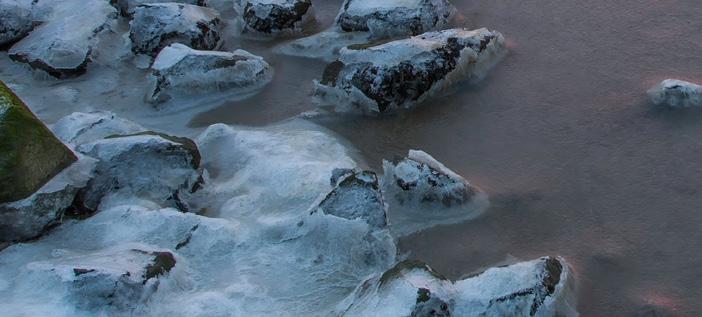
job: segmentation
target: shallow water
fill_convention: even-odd
[[[409,148],[423,149],[490,193],[493,206],[480,218],[460,224],[438,227],[403,239],[399,246],[413,258],[423,260],[447,275],[455,278],[510,259],[529,259],[548,254],[563,255],[574,267],[578,286],[578,310],[585,316],[625,316],[640,312],[651,305],[671,315],[699,315],[702,311],[702,255],[701,205],[702,169],[698,163],[702,158],[702,111],[659,109],[650,104],[644,92],[665,77],[702,81],[702,20],[698,19],[702,8],[700,1],[539,1],[454,1],[463,15],[457,24],[473,28],[482,26],[501,31],[509,41],[510,53],[479,86],[459,86],[452,94],[431,100],[415,111],[378,118],[344,117],[322,117],[315,120],[349,139],[376,169],[383,159],[405,154]],[[195,117],[189,124],[197,128],[216,122],[261,125],[283,119],[314,108],[310,105],[311,79],[320,77],[324,62],[275,56],[268,52],[267,44],[243,41],[242,46],[267,57],[276,69],[276,78],[261,94],[240,102],[231,102]],[[326,1],[317,9],[325,24],[332,19],[341,1]]]

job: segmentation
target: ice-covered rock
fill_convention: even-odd
[[[0,83],[0,156],[0,203],[4,203],[24,199],[31,195],[64,169],[76,161],[76,157],[31,111],[1,80]]]
[[[206,2],[205,0],[110,0],[111,4],[117,8],[123,16],[127,16],[128,17],[132,15],[135,8],[140,5],[150,3],[177,3],[188,4],[192,5],[205,6]]]
[[[91,178],[97,161],[88,157],[81,157],[78,161],[72,164],[50,180],[32,195],[21,200],[0,204],[0,241],[20,241],[38,237],[48,229],[60,223],[62,218],[66,212],[72,212],[74,200],[80,189],[84,188]]]
[[[212,9],[200,6],[177,3],[147,3],[136,7],[130,25],[130,38],[132,42],[132,51],[136,54],[141,54],[154,57],[165,47],[174,43],[179,43],[187,45],[192,48],[202,50],[212,50],[218,48],[221,44],[220,26],[221,22],[219,13]]]
[[[50,75],[59,78],[64,78],[84,74],[88,65],[93,59],[92,55],[102,33],[106,30],[110,29],[117,16],[116,10],[106,0],[85,0],[81,1],[69,0],[54,8],[49,22],[43,24],[37,27],[26,37],[14,45],[9,51],[9,55],[13,60],[27,64],[36,69],[44,71]]]
[[[60,279],[67,291],[67,296],[63,299],[80,309],[93,310],[108,306],[127,311],[133,309],[142,304],[157,290],[161,278],[165,278],[178,262],[171,250],[162,250],[144,245],[136,244],[127,244],[85,254],[65,254],[57,258],[27,263],[20,274],[24,278],[42,280]]]
[[[386,1],[364,0],[345,0],[337,19],[337,23],[342,30],[346,32],[360,31],[369,32],[372,38],[385,38],[408,35],[418,35],[429,31],[442,29],[447,27],[457,9],[447,0],[394,0]]]
[[[182,44],[175,43],[161,50],[151,67],[151,71],[149,76],[150,88],[147,100],[153,103],[159,103],[169,100],[172,94],[192,94],[212,92],[230,92],[243,94],[261,88],[272,79],[273,68],[260,57],[241,50],[230,52],[202,51],[192,49]]]
[[[94,179],[90,181],[87,188],[81,194],[81,202],[86,209],[94,210],[102,203],[106,196],[116,203],[121,199],[130,200],[137,199],[151,202],[159,206],[174,205],[182,209],[183,203],[180,199],[181,192],[194,192],[200,185],[201,180],[197,171],[200,163],[200,154],[195,143],[191,139],[170,136],[152,132],[141,132],[129,135],[116,135],[77,146],[77,151],[99,160]]]
[[[360,47],[349,47],[341,50],[340,58],[326,67],[321,81],[315,83],[315,95],[320,105],[333,105],[337,111],[345,111],[367,113],[380,113],[414,106],[447,87],[459,81],[479,79],[504,53],[504,39],[500,33],[483,29],[471,31],[460,29],[451,29],[442,31],[427,33],[407,39],[394,41],[376,46]]]
[[[274,34],[282,32],[289,33],[299,31],[304,24],[314,18],[311,0],[237,0],[235,3],[243,21],[244,27],[242,31],[267,34]]]
[[[146,131],[145,128],[131,121],[116,116],[114,113],[106,111],[97,111],[88,113],[76,112],[64,117],[52,125],[51,128],[55,135],[64,142],[72,146],[76,146],[87,143],[103,139],[110,136],[117,135],[128,135]]]
[[[369,171],[358,171],[350,169],[337,169],[333,171],[331,182],[335,188],[321,201],[319,205],[313,212],[318,212],[348,219],[362,219],[367,222],[372,226],[382,228],[387,225],[386,212],[386,208],[376,174]]]
[[[339,307],[340,314],[346,316],[536,316],[577,316],[573,300],[572,278],[567,264],[562,258],[544,257],[539,259],[503,267],[492,268],[478,275],[453,282],[442,277],[424,264],[416,262],[402,262],[384,273],[366,281],[343,303]]]
[[[29,34],[35,25],[32,12],[34,3],[34,0],[0,0],[0,47],[12,43],[21,39]]]
[[[288,55],[334,60],[342,48],[353,45],[370,45],[369,43],[378,43],[393,38],[417,35],[426,32],[444,29],[449,25],[457,9],[447,0],[395,0],[385,1],[363,0],[346,0],[343,4],[336,19],[334,26],[326,31],[281,45],[276,49],[281,53]]]
[[[666,79],[648,92],[653,103],[657,105],[666,105],[673,108],[696,107],[702,106],[702,86],[690,82],[673,79]]]
[[[383,161],[384,174],[381,182],[384,194],[390,206],[389,216],[393,232],[398,235],[404,235],[425,229],[436,225],[456,223],[470,219],[479,215],[488,207],[489,203],[487,195],[462,177],[449,169],[425,152],[411,149],[407,157],[394,162]]]

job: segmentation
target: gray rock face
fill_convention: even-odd
[[[367,113],[380,113],[414,106],[455,82],[480,78],[487,69],[501,57],[504,50],[502,37],[500,33],[482,29],[471,31],[460,29],[453,29],[444,31],[427,33],[408,39],[395,41],[375,46],[351,46],[341,50],[340,58],[326,67],[322,79],[317,85],[315,93],[319,103],[326,105],[334,105],[338,111],[347,111]]]
[[[85,73],[88,65],[92,60],[92,52],[97,43],[102,32],[110,28],[117,15],[117,11],[104,0],[87,0],[85,1],[68,1],[65,5],[55,8],[50,21],[39,26],[26,37],[13,46],[9,51],[9,55],[14,61],[25,63],[36,69],[44,71],[53,77],[62,78],[73,77]]]
[[[399,0],[382,1],[368,0],[346,0],[337,18],[337,23],[344,32],[369,32],[373,38],[384,38],[407,35],[418,35],[430,31],[445,28],[456,11],[455,7],[447,0],[415,0],[411,1]]]
[[[158,289],[160,279],[166,278],[169,273],[177,264],[175,256],[169,251],[163,251],[145,246],[119,246],[114,248],[82,255],[72,256],[65,256],[58,259],[29,263],[30,274],[43,276],[54,275],[62,280],[68,291],[68,300],[73,301],[78,308],[90,310],[108,305],[121,309],[133,308],[145,301]]]
[[[92,176],[96,163],[94,159],[82,156],[78,161],[62,171],[29,197],[18,201],[0,204],[0,241],[21,241],[35,238],[39,236],[45,231],[55,225],[59,224],[64,213],[70,212],[73,207],[74,200],[79,190],[85,187]]]
[[[35,27],[32,11],[34,5],[33,0],[0,0],[0,47],[12,43],[21,39],[27,35]]]
[[[153,63],[149,77],[151,88],[147,98],[148,102],[157,103],[169,100],[172,94],[194,94],[212,92],[234,91],[238,93],[245,93],[262,87],[271,80],[273,68],[260,57],[241,50],[230,52],[198,51],[181,44],[172,44],[161,51]]]
[[[321,212],[343,218],[350,219],[363,219],[372,226],[382,228],[387,225],[386,212],[386,207],[379,186],[378,180],[375,173],[367,171],[362,172],[348,169],[338,169],[333,172],[331,182],[335,188],[330,192],[313,212]]]
[[[179,138],[151,132],[142,132],[137,134],[121,136],[112,136],[93,142],[78,146],[77,150],[86,155],[99,159],[96,169],[95,178],[89,182],[88,186],[81,196],[82,204],[88,209],[95,210],[107,194],[113,195],[117,201],[121,196],[134,197],[162,205],[175,205],[179,207],[179,198],[180,192],[195,191],[197,187],[198,169],[200,161],[200,154],[194,142],[186,138]]]
[[[205,0],[110,0],[110,3],[118,9],[122,15],[127,17],[131,17],[135,8],[140,5],[150,3],[177,3],[188,4],[192,5],[205,6]]]
[[[165,47],[174,43],[180,43],[199,50],[214,50],[221,44],[220,27],[221,23],[219,13],[213,9],[192,5],[173,3],[156,3],[154,4],[143,4],[134,9],[133,19],[130,23],[130,38],[132,42],[132,51],[136,54],[141,54],[154,57]]]
[[[673,108],[702,107],[702,86],[689,82],[673,79],[667,79],[649,91],[649,95],[653,103],[657,105],[664,105]]]
[[[386,161],[383,162],[384,175],[383,184],[386,194],[394,196],[401,203],[439,204],[445,207],[450,207],[456,205],[462,205],[470,202],[479,190],[463,178],[447,168],[428,154],[422,151],[411,150],[407,157],[394,163]]]
[[[240,2],[241,11],[245,27],[243,31],[271,34],[287,31],[295,31],[299,30],[302,24],[311,18],[312,12],[312,4],[311,0],[245,0]]]

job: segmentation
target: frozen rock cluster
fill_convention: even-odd
[[[657,105],[665,105],[674,108],[679,108],[698,107],[702,106],[702,86],[690,82],[673,79],[666,79],[648,92],[653,103]]]
[[[250,32],[265,35],[288,34],[293,34],[301,31],[304,25],[314,19],[312,6],[313,4],[311,0],[235,0],[235,6],[240,14],[243,25],[243,32]]]

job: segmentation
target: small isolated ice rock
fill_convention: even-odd
[[[702,106],[702,86],[692,83],[680,80],[672,79],[666,79],[657,86],[653,88],[648,92],[651,99],[656,105],[666,105],[673,108],[686,107],[698,107]]]
[[[116,10],[105,0],[90,0],[80,1],[70,0],[55,8],[50,21],[38,27],[10,49],[9,55],[13,60],[28,64],[32,67],[46,72],[52,76],[59,78],[63,78],[75,76],[85,73],[87,66],[92,60],[92,53],[99,40],[99,36],[106,30],[110,28],[117,15]]]
[[[361,31],[370,33],[371,37],[376,39],[407,35],[418,35],[429,31],[442,29],[446,27],[457,10],[448,0],[391,0],[387,1],[367,0],[345,0],[336,22],[342,30],[346,32]]]
[[[237,3],[243,19],[245,32],[254,32],[266,34],[273,34],[286,31],[289,32],[299,31],[303,24],[313,19],[312,4],[312,0],[239,0]]]
[[[467,180],[450,170],[427,153],[416,150],[410,150],[407,157],[395,163],[383,161],[384,177],[383,183],[386,193],[396,198],[401,204],[414,202],[419,203],[440,204],[446,207],[466,204],[472,200],[479,190],[471,185]]]
[[[135,8],[133,19],[130,23],[130,38],[132,42],[132,51],[136,54],[141,54],[154,57],[165,47],[173,43],[180,43],[185,44],[195,49],[208,50],[216,49],[221,43],[220,27],[221,23],[219,13],[213,9],[192,5],[173,3],[156,3],[154,4],[144,4]]]
[[[453,282],[442,277],[425,264],[417,262],[402,262],[384,273],[366,281],[344,302],[338,307],[343,316],[529,316],[577,316],[572,300],[572,278],[567,264],[562,258],[544,257],[539,259],[498,268],[492,268],[476,276]]]
[[[143,132],[131,135],[117,135],[78,146],[77,150],[86,155],[99,159],[96,170],[96,175],[81,196],[83,206],[89,210],[96,210],[101,201],[109,195],[114,197],[118,203],[120,198],[129,199],[133,197],[154,203],[159,206],[174,205],[180,208],[183,205],[179,198],[182,191],[194,191],[199,185],[193,180],[198,178],[197,173],[200,162],[200,154],[195,143],[190,139],[170,136],[152,132]]]
[[[326,67],[321,81],[316,83],[315,95],[319,104],[335,106],[337,111],[359,112],[369,114],[411,107],[458,81],[479,79],[504,53],[504,39],[500,33],[483,29],[471,31],[460,29],[452,29],[427,33],[407,39],[394,41],[376,46],[351,46],[341,50],[339,59]]]
[[[182,44],[175,43],[165,48],[159,53],[152,66],[149,78],[151,88],[147,98],[148,102],[159,103],[169,100],[172,94],[180,93],[187,94],[233,90],[238,93],[244,93],[261,88],[271,80],[273,69],[263,58],[249,53],[243,50],[237,50],[233,52],[202,51],[194,50]]]
[[[66,299],[78,308],[88,310],[98,310],[106,306],[112,306],[118,309],[133,309],[142,304],[158,289],[160,279],[167,277],[169,273],[177,264],[176,258],[171,251],[159,249],[144,245],[128,244],[85,254],[67,255],[59,258],[27,263],[19,277],[37,280],[45,280],[59,279],[64,286],[67,293]]]
[[[140,5],[150,3],[179,3],[195,5],[201,6],[205,6],[205,0],[110,0],[113,6],[120,10],[121,15],[128,17],[132,15],[135,8]]]
[[[106,111],[97,111],[88,113],[76,112],[64,117],[50,127],[59,139],[68,144],[74,146],[99,140],[114,135],[124,135],[147,131],[141,126],[131,121],[116,116],[114,113]]]
[[[30,31],[35,27],[32,12],[34,4],[35,4],[33,0],[0,0],[0,47],[19,40],[28,35]]]
[[[382,228],[387,225],[386,212],[386,208],[376,174],[369,171],[358,171],[351,169],[335,169],[333,173],[331,181],[334,187],[332,191],[323,199],[317,208],[312,212],[318,212],[352,220],[355,219],[362,219],[372,226]]]

